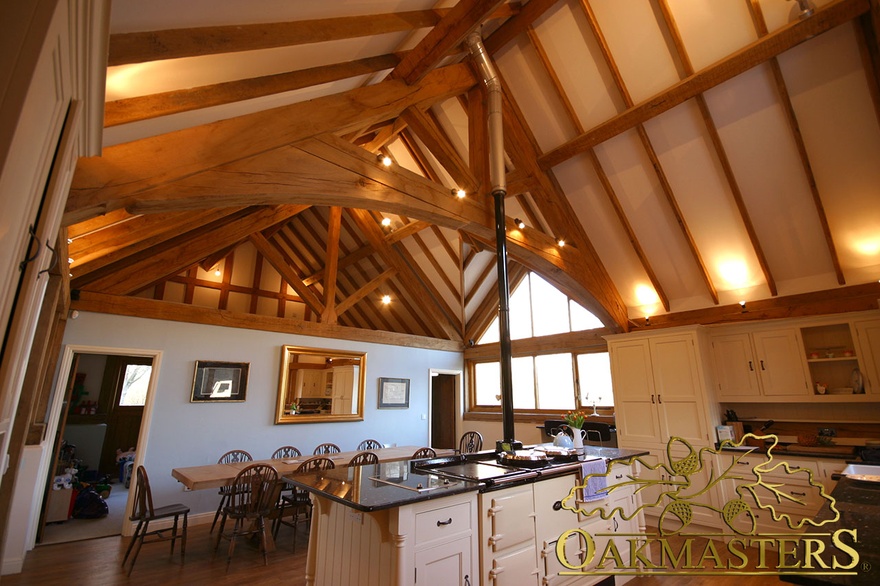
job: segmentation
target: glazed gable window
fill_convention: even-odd
[[[523,412],[559,411],[613,405],[609,356],[604,345],[593,343],[583,348],[566,348],[564,352],[552,344],[546,344],[548,348],[525,355],[515,355],[512,359],[514,409]],[[511,340],[523,340],[565,334],[602,328],[603,324],[591,313],[580,305],[572,301],[538,275],[530,272],[511,294],[510,303]],[[471,410],[499,410],[501,403],[500,364],[496,354],[490,358],[468,359],[467,364],[471,389],[470,398]],[[499,337],[497,316],[476,345],[497,344]]]

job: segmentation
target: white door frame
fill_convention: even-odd
[[[462,370],[441,369],[431,368],[429,372],[428,391],[429,389],[427,412],[428,425],[427,434],[427,441],[424,445],[430,445],[430,441],[432,436],[432,419],[433,397],[433,378],[437,375],[453,375],[455,378],[455,397],[454,409],[455,413],[454,432],[454,438],[460,438],[461,434],[463,410],[462,383]]]
[[[137,443],[138,447],[134,464],[135,468],[144,461],[148,445],[148,439],[159,371],[163,352],[158,350],[123,348],[80,345],[66,345],[56,376],[56,380],[46,433],[43,440],[44,456],[35,485],[40,488],[40,496],[36,502],[30,523],[28,545],[29,550],[34,547],[42,508],[42,492],[46,487],[52,461],[55,436],[62,417],[62,409],[71,366],[76,354],[88,354],[147,357],[152,358],[152,370]],[[126,505],[123,525],[121,529],[123,536],[132,536],[134,528],[129,518],[133,504],[133,491],[129,491],[129,497]]]

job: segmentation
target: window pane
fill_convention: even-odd
[[[534,335],[538,336],[570,332],[570,325],[568,311],[568,298],[557,289],[535,273],[531,273],[532,311],[532,318],[534,325]]]
[[[614,406],[614,400],[611,379],[610,361],[608,352],[582,354],[577,356],[577,360],[582,404],[591,407],[594,403],[598,406]]]
[[[510,310],[510,331],[511,339],[523,339],[532,337],[531,308],[530,310],[531,298],[528,284],[529,278],[524,278],[514,292],[511,294],[509,306]]]
[[[580,331],[604,327],[604,324],[594,315],[579,304],[573,301],[569,300],[569,304],[571,317],[571,331]]]
[[[574,408],[574,397],[573,372],[571,358],[571,354],[555,354],[553,355],[544,355],[535,357],[539,400],[538,407],[542,409],[566,409],[570,410]]]
[[[144,365],[128,364],[125,369],[123,383],[120,393],[119,406],[144,406],[146,400],[148,385],[150,378],[152,367],[151,365]]]
[[[536,404],[535,401],[534,366],[532,357],[521,357],[512,359],[512,373],[513,383],[514,409],[534,409]]]
[[[496,343],[500,341],[499,320],[497,314],[488,328],[480,339],[475,343],[480,344]]]
[[[500,399],[500,364],[497,362],[489,362],[475,364],[475,380],[476,402],[478,405],[491,406],[498,406],[501,404]]]

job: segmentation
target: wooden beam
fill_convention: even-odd
[[[341,225],[342,208],[333,205],[329,211],[328,231],[327,242],[324,286],[324,310],[321,316],[321,321],[325,323],[336,323],[337,315],[336,305],[337,277],[339,254],[339,241]]]
[[[432,72],[416,85],[408,86],[400,81],[392,80],[338,94],[160,135],[106,148],[102,157],[79,158],[62,225],[70,225],[122,207],[125,198],[236,161],[285,146],[308,137],[327,132],[341,132],[397,116],[404,109],[414,104],[429,103],[466,91],[477,82],[468,66],[459,64],[441,68]]]
[[[357,60],[271,75],[233,81],[111,101],[105,104],[104,117],[104,126],[108,127],[221,105],[272,95],[391,69],[401,61],[399,54],[387,54]]]
[[[133,217],[127,220],[73,239],[69,247],[69,257],[74,259],[71,270],[75,278],[83,276],[162,243],[179,238],[180,234],[204,226],[208,226],[244,209],[240,207],[198,211],[194,213],[172,213]]]
[[[711,65],[688,77],[664,91],[641,102],[603,123],[540,156],[539,163],[543,169],[549,169],[593,147],[685,102],[693,97],[725,82],[807,40],[866,13],[870,9],[869,0],[836,0],[816,10],[810,18],[791,23],[745,47],[732,55]]]
[[[410,130],[419,138],[456,183],[458,188],[463,189],[470,194],[474,194],[478,187],[478,182],[465,161],[454,147],[445,133],[427,113],[417,108],[409,107],[401,115],[406,122]]]
[[[349,209],[348,212],[371,245],[390,267],[397,270],[397,278],[404,287],[411,300],[422,310],[425,317],[429,318],[433,325],[438,326],[450,340],[461,339],[461,331],[437,308],[442,300],[432,299],[425,299],[426,284],[417,279],[409,266],[404,261],[400,254],[384,241],[384,236],[375,220],[368,211],[359,209]]]
[[[346,299],[337,306],[337,313],[341,315],[373,291],[390,278],[397,274],[397,270],[393,268],[387,269],[364,285],[354,293],[345,298]]]
[[[116,34],[110,36],[108,65],[113,66],[159,60],[265,49],[356,38],[406,31],[435,26],[451,10],[447,8],[369,15],[352,16],[277,23],[218,26]],[[516,13],[519,5],[503,5],[490,17],[495,18],[506,18]]]
[[[448,351],[462,351],[462,342],[383,331],[355,328],[290,319],[219,310],[168,302],[82,291],[78,300],[73,302],[71,307],[80,311],[131,316],[143,318],[221,326],[338,339]]]
[[[772,296],[776,296],[778,292],[775,280],[771,271],[738,183],[707,102],[704,94],[699,94],[695,99],[730,190],[749,240]],[[691,75],[695,72],[673,15],[668,4],[668,0],[660,0],[659,4],[666,26],[672,37],[677,55],[682,65],[685,75]]]
[[[300,212],[305,206],[291,205],[272,208],[250,208],[229,216],[222,221],[183,234],[176,240],[168,241],[114,263],[79,279],[74,279],[71,286],[76,289],[88,289],[112,294],[125,295],[139,291],[197,263],[206,256],[224,247],[231,241],[237,241]]]
[[[778,59],[774,57],[768,61],[769,67],[772,72],[780,102],[793,137],[811,194],[818,218],[833,267],[837,277],[838,284],[842,285],[846,282],[836,249],[830,227],[806,147],[797,118]],[[759,5],[753,2],[748,2],[754,24],[759,37],[764,38],[768,37],[768,31]]]
[[[324,311],[324,305],[310,289],[304,285],[300,276],[275,247],[260,233],[256,232],[249,235],[248,239],[279,274],[297,293],[306,305],[318,315],[322,315]]]
[[[484,41],[484,45],[490,54],[495,53],[522,33],[547,11],[551,7],[557,4],[558,0],[530,0],[517,14],[509,19],[503,24]]]
[[[455,5],[402,60],[400,64],[390,73],[393,79],[403,79],[409,86],[419,81],[430,71],[435,68],[451,49],[459,45],[467,35],[485,21],[505,0],[459,0]]]

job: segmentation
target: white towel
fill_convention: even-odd
[[[582,501],[586,502],[598,500],[606,498],[607,494],[604,492],[607,487],[607,468],[605,460],[599,459],[587,461],[581,464],[581,474],[582,480],[586,478],[586,484],[582,491]]]

